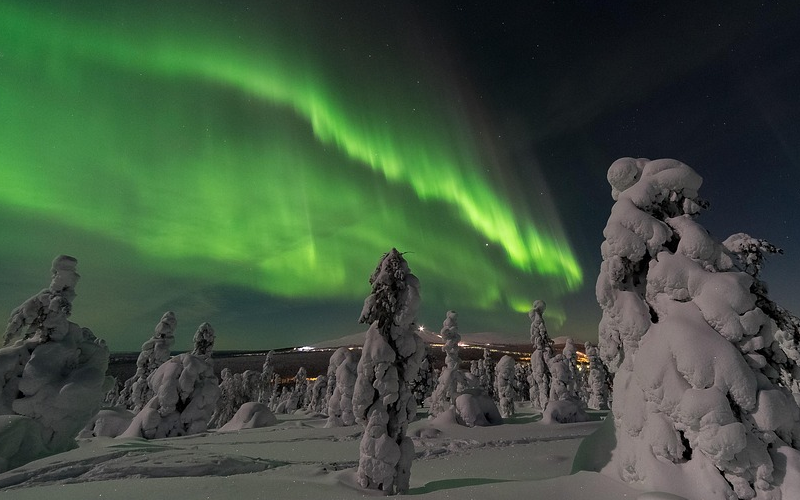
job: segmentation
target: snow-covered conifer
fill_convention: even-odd
[[[218,428],[226,424],[236,412],[236,392],[235,381],[232,371],[228,367],[221,369],[220,377],[221,379],[219,385],[220,393],[216,403],[214,412],[211,417],[208,424],[209,428]]]
[[[458,316],[456,311],[447,311],[440,334],[444,342],[442,349],[445,354],[445,365],[442,369],[435,388],[431,396],[431,402],[430,415],[435,416],[450,409],[454,404],[459,392],[459,385],[464,386],[464,375],[459,369],[460,362],[459,349],[459,344],[461,337],[458,331],[457,320]]]
[[[550,374],[548,366],[548,362],[552,354],[552,341],[548,335],[543,316],[546,306],[545,302],[541,300],[536,300],[528,314],[531,321],[531,341],[533,348],[531,357],[530,398],[533,406],[540,409],[544,409],[550,397]]]
[[[331,398],[336,387],[336,372],[339,366],[343,361],[349,349],[346,347],[339,347],[331,356],[329,359],[329,363],[326,374],[327,380],[326,394],[325,397],[326,414],[330,416],[330,412],[327,409],[330,403]]]
[[[498,396],[495,392],[495,363],[488,348],[483,348],[483,358],[478,361],[478,376],[480,384],[490,397],[491,397],[496,401],[498,401]]]
[[[567,384],[567,388],[568,392],[579,398],[582,387],[582,379],[578,364],[577,349],[573,338],[567,337],[565,341],[565,345],[562,351],[562,354],[567,364],[569,376],[569,380]]]
[[[257,401],[268,405],[273,391],[272,382],[274,371],[274,351],[270,350],[266,355],[262,367],[258,399]]]
[[[514,384],[515,390],[520,401],[529,399],[530,391],[530,380],[531,370],[530,363],[516,363],[515,368],[515,380]]]
[[[324,412],[326,409],[325,402],[325,398],[328,382],[326,375],[319,375],[311,386],[311,397],[309,402],[308,409],[313,412],[320,413]]]
[[[759,304],[758,283],[751,274],[740,270],[732,253],[694,220],[704,204],[697,195],[702,179],[694,170],[679,161],[623,158],[614,162],[607,173],[615,203],[604,232],[603,261],[595,290],[603,312],[600,328],[600,355],[614,373],[613,408],[615,431],[614,452],[602,451],[610,461],[602,471],[641,487],[674,493],[690,499],[711,498],[786,498],[797,491],[782,491],[787,467],[796,478],[800,461],[800,410],[788,390],[780,383],[771,358],[776,355],[776,323]],[[600,448],[587,437],[586,446]]]
[[[407,492],[409,485],[411,465],[414,457],[414,444],[406,434],[408,424],[415,417],[416,405],[408,385],[416,376],[424,355],[424,347],[414,325],[420,301],[418,280],[411,272],[401,253],[392,248],[382,259],[370,278],[371,293],[365,300],[359,321],[370,324],[358,368],[358,374],[353,397],[353,407],[357,420],[366,426],[361,442],[359,465],[357,475],[361,487],[382,490],[391,494]]]
[[[504,355],[497,364],[495,369],[496,393],[499,399],[499,404],[498,406],[501,416],[505,418],[513,416],[515,412],[514,402],[515,398],[514,382],[515,376],[515,361],[510,355]]]
[[[589,342],[586,342],[585,347],[586,353],[589,363],[588,387],[589,391],[588,407],[593,409],[606,410],[609,408],[608,401],[609,392],[608,383],[608,373],[602,361],[599,356],[598,348]]]
[[[75,438],[98,410],[103,396],[111,387],[111,379],[105,376],[109,359],[109,352],[103,340],[99,339],[88,329],[69,321],[79,275],[76,270],[77,259],[62,255],[53,260],[51,285],[27,300],[12,312],[4,337],[4,347],[0,348],[0,417],[0,472],[41,457],[69,450],[77,446]]]
[[[194,355],[207,360],[210,362],[215,338],[215,333],[210,324],[203,322],[198,328],[193,338],[194,346],[192,353]]]
[[[430,353],[427,344],[425,346],[426,353],[420,366],[420,370],[412,385],[412,390],[418,407],[424,406],[424,400],[431,396],[437,381],[434,376],[433,358]]]
[[[336,370],[334,375],[336,386],[328,402],[328,417],[325,427],[331,427],[350,426],[355,424],[355,416],[353,412],[353,394],[357,378],[357,361],[354,352],[346,348],[341,348],[331,357],[331,364],[336,364]]]
[[[175,314],[171,311],[167,311],[162,316],[155,328],[152,337],[142,344],[141,351],[137,359],[137,369],[130,383],[130,391],[125,405],[136,413],[152,398],[154,392],[147,382],[148,377],[162,364],[171,357],[171,348],[175,342],[174,335],[177,324]]]
[[[208,424],[216,408],[220,392],[217,378],[214,373],[211,357],[211,353],[214,341],[214,329],[207,323],[202,323],[194,337],[194,348],[192,353],[184,353],[173,357],[153,372],[148,379],[148,383],[156,393],[135,417],[121,437],[143,437],[149,439],[195,434],[207,430]]]

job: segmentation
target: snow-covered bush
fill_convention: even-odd
[[[124,404],[136,413],[151,399],[154,393],[147,382],[148,377],[162,364],[171,357],[171,348],[175,342],[174,335],[177,324],[175,314],[171,311],[167,311],[162,316],[151,338],[142,344],[141,351],[137,359],[137,369],[129,384],[126,383],[126,387],[130,387],[130,391]]]
[[[353,397],[357,376],[357,361],[353,351],[344,347],[337,350],[332,357],[330,363],[337,366],[334,375],[336,385],[328,402],[328,417],[325,427],[331,427],[350,426],[355,424],[355,416],[353,412]]]
[[[531,355],[530,398],[533,407],[544,410],[550,395],[550,372],[548,366],[548,362],[552,354],[553,341],[549,338],[543,316],[546,305],[543,300],[536,300],[528,314],[531,321],[530,333],[533,350]]]
[[[514,383],[515,377],[515,361],[510,355],[504,355],[496,365],[495,373],[496,393],[499,399],[499,403],[498,408],[502,417],[506,418],[514,415],[515,411],[514,405],[515,397]]]
[[[614,453],[593,446],[605,456],[603,472],[642,487],[670,492],[691,499],[774,499],[796,497],[797,491],[786,490],[782,481],[787,466],[796,477],[800,460],[800,410],[788,389],[782,383],[774,359],[786,360],[773,318],[759,306],[765,302],[757,280],[738,266],[737,257],[694,220],[704,204],[697,195],[703,179],[689,167],[678,161],[622,158],[610,166],[608,177],[615,202],[604,232],[603,260],[595,291],[603,312],[600,328],[600,355],[615,374],[613,388]],[[597,444],[587,437],[586,449]]]
[[[156,393],[136,416],[121,437],[143,437],[149,439],[187,435],[206,431],[220,395],[220,390],[211,360],[211,351],[214,341],[214,331],[208,323],[202,323],[195,335],[195,345],[192,353],[184,353],[174,357],[162,365],[149,377],[148,382]]]
[[[409,489],[410,470],[414,455],[414,446],[411,438],[405,435],[408,425],[415,417],[416,407],[409,385],[416,376],[425,353],[423,342],[416,333],[415,322],[420,301],[418,280],[411,272],[401,253],[394,249],[385,254],[370,279],[371,293],[365,300],[359,321],[370,324],[358,366],[358,373],[353,398],[353,408],[358,422],[366,425],[360,446],[360,456],[357,474],[359,483],[363,488],[379,489],[391,494],[405,492]]]
[[[75,438],[99,409],[101,400],[112,383],[105,375],[108,366],[109,354],[106,344],[89,330],[69,321],[79,275],[76,271],[77,259],[62,255],[52,262],[52,279],[50,286],[27,300],[12,312],[4,337],[4,347],[0,349],[0,472],[41,457],[62,452],[76,447]]]

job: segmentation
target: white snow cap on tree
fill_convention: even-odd
[[[98,410],[112,379],[105,377],[109,359],[109,353],[104,341],[95,337],[91,331],[68,320],[79,276],[76,271],[77,259],[62,255],[53,260],[51,286],[30,298],[12,312],[5,335],[6,346],[0,349],[0,472],[42,457],[69,450],[77,446],[75,438]]]
[[[614,372],[613,408],[616,443],[609,462],[602,471],[644,488],[670,492],[693,500],[704,498],[774,499],[794,497],[800,485],[782,480],[786,467],[797,468],[800,461],[800,410],[774,368],[772,358],[781,353],[774,323],[758,305],[754,277],[736,268],[736,258],[693,219],[704,204],[697,196],[702,180],[689,166],[677,161],[622,158],[611,166],[608,177],[616,201],[604,231],[603,260],[595,291],[604,314],[600,326],[600,354]],[[587,437],[586,447],[602,448]]]
[[[211,325],[204,321],[198,328],[193,338],[194,346],[192,353],[194,355],[206,359],[210,361],[214,343],[215,341],[215,333]]]
[[[359,322],[370,324],[358,366],[358,374],[353,397],[353,409],[358,421],[366,426],[361,442],[358,472],[358,481],[362,487],[382,490],[391,494],[405,492],[409,489],[410,470],[414,455],[414,444],[406,434],[408,423],[415,417],[416,405],[409,386],[417,374],[425,352],[423,342],[417,334],[414,324],[420,301],[418,280],[411,272],[401,253],[394,249],[385,254],[370,278],[372,293],[366,298]]]

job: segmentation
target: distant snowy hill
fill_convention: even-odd
[[[480,332],[478,333],[461,333],[461,343],[465,344],[480,345],[516,345],[516,342],[509,342],[508,336],[499,333],[491,332]],[[331,348],[345,346],[360,346],[364,344],[366,332],[360,332],[335,339],[318,342],[311,345],[310,347],[319,348]],[[438,333],[425,329],[417,332],[425,343],[432,344],[442,344],[443,341]],[[561,344],[564,343],[562,338]]]

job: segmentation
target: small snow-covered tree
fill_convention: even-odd
[[[216,403],[214,412],[211,417],[208,424],[209,428],[219,428],[226,424],[236,412],[237,394],[236,381],[230,368],[225,367],[221,371],[220,376],[221,380],[219,384],[220,393]]]
[[[437,383],[431,396],[431,402],[430,415],[435,416],[451,408],[454,404],[459,392],[459,385],[465,386],[465,376],[459,369],[460,364],[459,345],[461,337],[458,331],[457,320],[458,316],[456,312],[451,310],[446,312],[446,318],[440,331],[440,336],[444,341],[442,349],[445,354],[445,365],[442,369]]]
[[[270,350],[266,355],[262,368],[260,379],[260,383],[258,401],[260,403],[268,404],[273,391],[272,382],[274,371],[274,351]]]
[[[198,328],[193,338],[194,348],[192,354],[210,362],[214,343],[215,341],[215,333],[210,324],[203,322]]]
[[[353,412],[353,397],[357,376],[357,361],[353,351],[343,347],[336,351],[332,357],[330,363],[336,365],[336,370],[334,375],[336,386],[328,402],[328,417],[325,427],[331,427],[350,426],[355,424],[355,416]]]
[[[426,353],[420,366],[420,370],[412,385],[412,390],[418,407],[422,407],[426,399],[431,396],[437,381],[434,377],[433,358],[426,343],[425,348]]]
[[[311,412],[321,413],[326,410],[325,402],[325,398],[328,382],[326,375],[321,375],[317,377],[312,386],[312,393],[308,408]]]
[[[567,388],[568,392],[576,397],[580,396],[582,381],[581,374],[578,365],[577,348],[573,338],[567,337],[565,341],[565,345],[562,351],[562,354],[568,366],[569,380],[567,384]]]
[[[424,347],[414,325],[419,305],[419,281],[411,272],[401,253],[393,249],[384,255],[370,278],[371,293],[365,300],[359,322],[370,324],[358,368],[358,374],[353,397],[353,407],[357,420],[366,426],[360,446],[360,456],[357,474],[359,483],[363,488],[379,489],[392,494],[405,492],[409,489],[410,470],[414,455],[414,443],[406,435],[407,425],[415,418],[416,406],[409,385],[417,375],[424,355]]]
[[[210,420],[215,410],[220,393],[218,380],[214,373],[211,357],[215,334],[213,328],[207,323],[202,323],[194,336],[194,350],[190,353],[184,353],[173,357],[161,366],[148,378],[148,382],[155,392],[154,396],[134,418],[122,437],[141,437],[149,439],[188,435],[206,431]]]
[[[62,255],[53,260],[51,285],[27,300],[12,312],[4,335],[4,347],[0,348],[0,451],[0,472],[16,467],[35,459],[69,450],[77,446],[75,438],[98,410],[104,394],[110,387],[111,379],[105,376],[109,359],[109,352],[103,340],[99,339],[88,329],[69,321],[79,275],[76,270],[77,259]]]
[[[515,377],[514,386],[518,397],[520,401],[529,399],[530,391],[530,382],[531,370],[530,363],[516,363],[515,368]]]
[[[142,344],[141,351],[137,359],[137,369],[130,383],[130,393],[125,395],[129,398],[125,402],[127,407],[138,413],[141,409],[152,397],[154,393],[147,382],[148,377],[162,364],[171,357],[171,348],[175,342],[174,335],[177,324],[175,314],[171,311],[167,311],[162,316],[155,328],[153,336]]]
[[[491,397],[495,400],[498,401],[498,396],[495,392],[495,363],[488,348],[483,348],[483,358],[478,360],[478,365],[477,369],[478,373],[478,379],[481,386],[487,393]]]
[[[760,305],[758,280],[738,267],[736,257],[694,220],[705,204],[697,195],[702,179],[693,169],[678,161],[623,158],[614,162],[607,173],[615,203],[604,232],[603,261],[595,290],[604,314],[599,327],[601,356],[615,374],[613,386],[613,420],[607,419],[616,438],[603,440],[614,444],[613,454],[588,437],[584,445],[605,453],[603,472],[639,486],[674,493],[692,500],[701,498],[778,499],[797,495],[800,457],[800,409],[784,385],[772,359],[783,353],[774,320]]]
[[[330,415],[327,409],[336,386],[336,370],[344,358],[345,354],[344,353],[349,349],[346,347],[340,347],[330,356],[326,376],[328,381],[326,389],[325,400],[326,414]]]
[[[536,300],[528,314],[531,321],[531,341],[533,349],[531,357],[530,399],[533,406],[540,409],[544,409],[550,397],[550,372],[547,364],[552,354],[552,346],[553,342],[548,335],[543,316],[546,306],[545,302],[541,300]]]
[[[603,362],[599,356],[598,348],[588,341],[585,345],[586,354],[589,364],[588,386],[589,390],[588,407],[593,409],[604,410],[609,409],[608,400],[609,393],[608,382],[608,373]]]
[[[496,365],[495,374],[496,393],[499,399],[499,403],[498,407],[502,417],[507,418],[513,416],[515,412],[514,402],[516,397],[514,387],[516,361],[510,355],[504,355]]]

